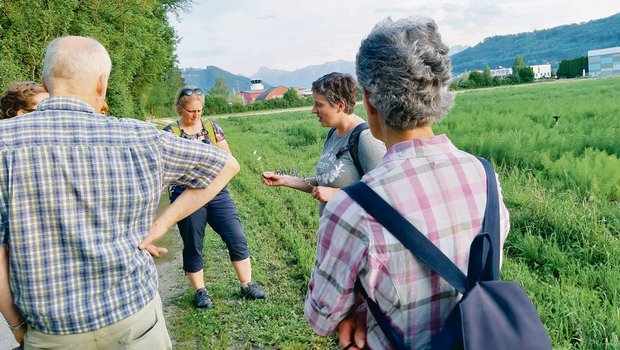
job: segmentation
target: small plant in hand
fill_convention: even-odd
[[[260,165],[261,169],[261,173],[265,172],[264,171],[263,166],[261,160],[262,160],[262,156],[259,156],[258,157],[256,149],[255,151],[254,149],[253,153],[252,153],[256,160]]]
[[[281,175],[286,175],[294,177],[299,178],[307,184],[313,188],[315,187],[308,179],[308,177],[303,174],[296,168],[282,168],[284,169],[279,169],[275,171],[276,174]]]

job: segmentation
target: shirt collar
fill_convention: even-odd
[[[437,135],[430,138],[418,139],[398,143],[392,146],[386,153],[383,159],[383,163],[388,162],[393,160],[417,157],[431,156],[456,151],[457,149],[444,133],[440,135]]]
[[[56,110],[60,110],[80,112],[90,113],[94,114],[95,112],[92,106],[83,101],[79,99],[68,97],[51,97],[42,101],[38,106],[37,111]]]

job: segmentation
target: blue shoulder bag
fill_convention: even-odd
[[[477,350],[482,349],[547,350],[552,349],[550,339],[533,304],[519,284],[513,281],[499,281],[500,240],[499,211],[499,200],[494,170],[489,162],[478,156],[485,169],[487,180],[487,203],[482,228],[471,244],[468,271],[467,276],[426,237],[375,192],[362,181],[342,189],[390,232],[419,259],[461,293],[462,297],[442,327],[441,331],[431,339],[432,349],[454,349]],[[404,336],[395,331],[390,322],[374,301],[368,298],[362,287],[360,291],[365,296],[369,309],[383,332],[394,349],[406,349],[410,348],[404,343]],[[357,283],[359,289],[362,283]]]

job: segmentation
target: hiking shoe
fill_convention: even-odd
[[[267,299],[268,295],[262,291],[260,286],[254,282],[250,282],[247,287],[241,287],[241,296],[244,298],[253,300],[258,299]]]
[[[206,289],[207,288],[201,288],[195,291],[195,306],[198,308],[211,308],[214,306],[213,302]]]

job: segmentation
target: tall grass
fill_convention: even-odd
[[[458,95],[455,107],[444,121],[435,127],[436,133],[446,133],[458,147],[493,161],[499,174],[505,200],[511,215],[511,231],[506,244],[502,277],[519,281],[532,299],[557,349],[620,349],[620,205],[618,201],[620,181],[619,105],[614,97],[620,89],[620,79],[601,79],[466,92]],[[254,276],[272,295],[267,301],[247,302],[239,299],[234,290],[238,288],[224,246],[216,235],[209,231],[205,251],[208,258],[205,274],[216,303],[215,310],[197,311],[191,306],[192,294],[189,290],[176,303],[180,311],[172,319],[172,332],[179,348],[240,349],[315,349],[338,348],[334,339],[315,336],[303,318],[303,301],[309,275],[314,263],[318,205],[310,196],[287,188],[268,188],[260,182],[261,169],[298,168],[303,174],[313,174],[326,132],[308,111],[275,115],[223,119],[219,121],[226,133],[233,152],[242,165],[242,171],[230,184],[253,255]],[[557,124],[553,115],[561,115]],[[262,158],[258,162],[254,150]]]

